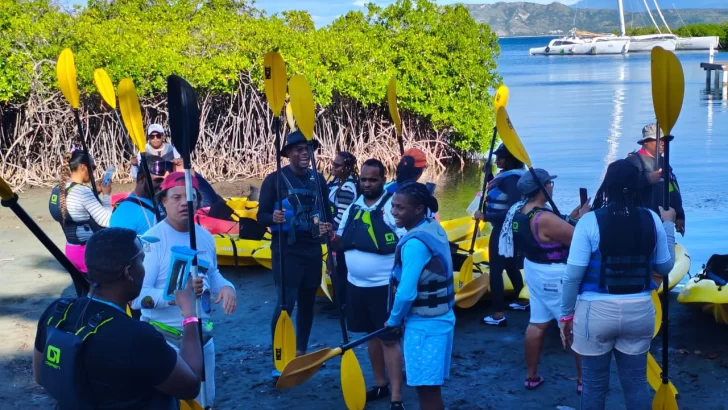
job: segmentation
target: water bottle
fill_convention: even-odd
[[[111,181],[113,176],[115,172],[115,167],[111,165],[105,172],[102,182],[102,186],[108,186]]]
[[[482,193],[481,192],[477,192],[474,198],[466,210],[467,213],[472,216],[478,209],[479,204]]]

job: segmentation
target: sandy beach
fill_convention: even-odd
[[[562,350],[556,323],[549,330],[541,361],[540,373],[547,381],[535,391],[526,391],[522,385],[526,375],[523,348],[524,333],[528,320],[528,312],[508,312],[509,326],[505,328],[487,327],[481,324],[482,317],[489,312],[489,302],[485,300],[470,309],[457,311],[456,335],[450,379],[444,388],[444,397],[449,409],[579,409],[573,358]],[[217,394],[216,409],[345,409],[339,381],[339,359],[333,359],[310,381],[291,390],[281,391],[275,389],[270,374],[272,368],[269,323],[276,299],[270,272],[262,268],[246,269],[223,269],[223,274],[236,285],[238,294],[238,310],[226,318],[217,305],[213,314],[217,352]],[[49,303],[59,296],[73,296],[70,277],[8,208],[1,208],[0,216],[0,269],[3,285],[0,289],[0,380],[0,402],[3,409],[50,409],[54,404],[33,380],[31,362],[37,319]],[[670,335],[671,379],[680,393],[678,400],[681,410],[723,410],[728,408],[728,327],[718,325],[708,316],[678,304],[672,293]],[[27,189],[21,196],[21,204],[60,248],[64,243],[60,226],[49,216],[47,203],[50,190],[45,189]],[[328,310],[326,300],[320,299],[316,312],[309,351],[342,343],[336,310]],[[624,408],[621,389],[613,363],[608,405],[612,409]],[[373,382],[365,346],[355,350],[368,383]],[[215,185],[222,195],[237,195],[247,190],[243,183],[231,184]],[[409,409],[418,409],[415,389],[404,387],[404,404]],[[659,334],[650,350],[660,363],[662,355],[661,339]],[[368,409],[388,409],[387,399],[368,405]],[[702,267],[694,262],[689,273],[694,273]],[[115,193],[131,188],[116,186]]]

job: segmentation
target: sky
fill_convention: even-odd
[[[264,10],[269,14],[291,9],[308,11],[317,27],[325,26],[338,17],[351,10],[363,9],[364,5],[370,1],[368,0],[256,0],[256,8]],[[437,3],[442,4],[467,3],[470,4],[492,4],[499,1],[512,2],[524,0],[436,0]],[[86,4],[86,0],[58,0],[63,4]],[[392,3],[392,0],[370,0],[378,5],[387,5]],[[526,0],[534,3],[549,4],[555,0]],[[558,0],[564,4],[572,4],[579,0]]]

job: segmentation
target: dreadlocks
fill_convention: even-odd
[[[611,212],[616,215],[627,215],[633,211],[637,207],[641,206],[641,199],[638,185],[639,169],[626,160],[621,159],[614,162],[609,165],[603,182],[596,194],[593,209],[597,209],[605,207],[610,208]]]

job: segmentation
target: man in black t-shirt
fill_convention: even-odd
[[[298,304],[296,324],[296,344],[297,356],[305,354],[313,322],[314,304],[317,290],[321,283],[322,275],[322,261],[321,246],[324,241],[324,235],[332,231],[332,225],[321,221],[332,221],[325,179],[321,174],[309,168],[311,164],[310,149],[317,149],[318,143],[314,141],[309,148],[306,138],[299,130],[287,135],[285,144],[281,150],[281,155],[289,158],[289,164],[281,169],[280,186],[280,194],[285,212],[277,209],[277,172],[270,173],[264,180],[260,192],[259,210],[257,216],[258,223],[272,229],[271,253],[275,284],[280,299],[280,283],[281,271],[279,263],[282,254],[285,290],[286,310],[290,316],[295,304]],[[281,313],[281,302],[279,299],[271,323],[271,335],[275,330],[275,325]],[[277,378],[280,374],[274,370],[273,377]],[[282,244],[279,248],[279,236]]]
[[[129,318],[122,306],[139,295],[144,278],[144,246],[134,231],[122,228],[108,228],[95,233],[88,241],[85,260],[88,268],[88,278],[93,287],[89,296],[73,300],[63,299],[53,302],[39,318],[33,358],[33,370],[36,382],[48,388],[70,377],[68,366],[52,366],[46,358],[51,356],[47,338],[51,326],[66,332],[73,332],[89,324],[95,315],[102,313],[105,319],[83,343],[83,348],[80,352],[87,389],[94,409],[165,410],[178,409],[178,400],[192,400],[198,395],[203,368],[201,350],[195,315],[195,297],[190,287],[175,293],[175,300],[180,309],[180,321],[185,321],[183,346],[179,355],[168,345],[163,336],[149,324]],[[80,404],[71,404],[66,407],[56,407],[60,410],[81,408]],[[69,304],[65,314],[55,308],[60,304]]]

